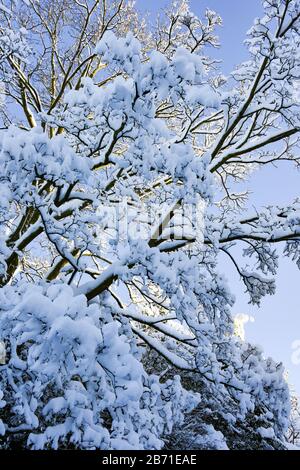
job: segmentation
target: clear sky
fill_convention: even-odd
[[[254,322],[247,323],[245,327],[247,339],[253,343],[258,344],[264,349],[266,355],[270,355],[277,360],[283,362],[289,374],[289,380],[300,396],[300,365],[292,364],[292,343],[296,340],[300,340],[300,297],[297,292],[300,287],[300,272],[296,265],[288,259],[281,257],[277,279],[277,290],[275,295],[266,297],[262,302],[260,308],[248,304],[248,300],[244,293],[244,287],[233,267],[225,259],[221,266],[230,282],[231,288],[236,296],[236,304],[233,310],[233,314],[244,313],[254,317]],[[262,0],[191,0],[190,4],[193,12],[200,15],[206,7],[215,10],[223,17],[223,26],[218,30],[222,46],[214,55],[223,61],[223,73],[228,74],[239,63],[247,58],[247,50],[243,43],[246,31],[251,27],[254,18],[261,15],[262,9]],[[290,202],[299,196],[299,185],[300,173],[293,167],[285,162],[276,168],[269,166],[254,174],[247,185],[252,192],[249,203],[257,208],[264,205],[283,204]],[[155,0],[147,1],[137,0],[136,5],[141,10],[148,10],[153,15],[169,2]]]

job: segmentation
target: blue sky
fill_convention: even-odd
[[[231,288],[236,297],[236,303],[233,310],[234,314],[243,313],[253,316],[255,321],[245,324],[246,338],[250,341],[263,347],[265,354],[270,356],[279,361],[284,363],[289,375],[289,381],[296,389],[300,396],[300,365],[294,365],[291,359],[293,351],[292,344],[295,340],[300,340],[300,298],[297,291],[300,286],[300,272],[294,263],[281,256],[277,281],[277,290],[275,295],[266,297],[262,302],[260,308],[248,304],[248,299],[244,292],[244,287],[233,267],[225,259],[222,264],[222,268],[230,282]],[[245,1],[237,0],[191,0],[191,7],[193,12],[200,15],[206,7],[216,11],[223,17],[223,26],[219,30],[221,48],[213,54],[223,61],[223,73],[228,74],[235,66],[248,57],[246,48],[243,44],[247,30],[251,27],[254,18],[261,15],[262,9],[262,0]],[[299,184],[300,172],[287,163],[283,163],[276,168],[271,166],[264,168],[252,176],[247,185],[252,192],[249,203],[257,208],[264,205],[279,204],[286,204],[299,196]],[[169,3],[155,0],[148,1],[136,0],[137,7],[141,10],[148,10],[152,15]]]

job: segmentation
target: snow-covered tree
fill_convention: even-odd
[[[236,337],[231,311],[234,301],[226,279],[218,270],[219,254],[225,254],[238,272],[252,303],[259,303],[262,297],[275,292],[274,278],[278,264],[277,243],[286,243],[285,254],[300,262],[300,201],[295,201],[286,207],[266,207],[251,215],[247,207],[247,192],[238,190],[249,173],[277,161],[289,160],[291,164],[299,165],[299,101],[294,93],[300,78],[299,47],[300,4],[298,0],[264,0],[264,17],[256,20],[247,37],[250,58],[226,78],[217,70],[215,61],[208,56],[210,47],[218,47],[215,28],[222,23],[219,15],[207,9],[200,20],[190,10],[188,1],[174,2],[151,31],[135,10],[133,2],[96,0],[29,0],[25,3],[10,4],[1,10],[0,75],[7,103],[2,112],[0,151],[0,339],[5,350],[5,363],[0,366],[0,447],[10,447],[16,439],[23,446],[35,449],[64,447],[114,449],[159,449],[192,409],[202,409],[202,417],[216,413],[231,428],[248,419],[257,440],[283,441],[289,418],[289,394],[281,365],[264,357],[261,351]],[[230,445],[213,420],[202,426],[198,447],[224,448]],[[244,256],[257,262],[252,271],[241,266],[235,254],[241,245]]]
[[[295,446],[299,448],[300,446],[300,415],[299,398],[294,390],[292,388],[291,393],[291,410],[289,426],[286,434],[286,438],[288,442]]]

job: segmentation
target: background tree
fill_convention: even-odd
[[[296,394],[294,390],[292,388],[291,393],[291,410],[289,428],[288,428],[286,437],[288,442],[298,447],[299,447],[300,443],[300,418],[299,399]]]
[[[264,0],[264,14],[248,33],[249,60],[236,69],[228,80],[217,70],[215,62],[207,56],[207,49],[219,45],[214,30],[222,21],[216,13],[207,9],[202,20],[192,14],[187,1],[175,2],[150,32],[130,2],[60,0],[29,2],[9,5],[1,12],[1,79],[5,87],[6,105],[2,111],[0,200],[1,246],[1,303],[0,330],[7,357],[1,368],[0,392],[2,447],[10,446],[17,435],[25,447],[44,448],[70,445],[81,448],[159,448],[188,411],[198,406],[217,411],[231,428],[251,415],[251,426],[256,439],[282,442],[288,422],[289,396],[281,365],[263,357],[262,352],[234,336],[230,309],[234,301],[224,277],[218,272],[218,254],[225,254],[237,270],[253,303],[259,303],[262,297],[275,291],[274,277],[278,263],[275,245],[286,241],[285,253],[299,262],[299,201],[284,207],[268,207],[251,214],[247,211],[247,193],[236,190],[250,171],[285,159],[298,166],[299,103],[295,98],[295,85],[299,79],[299,2],[295,0]],[[213,423],[203,429],[204,437],[197,446],[226,447],[229,443]],[[241,266],[235,253],[240,245],[246,257],[255,259],[256,267],[252,271]],[[196,388],[206,390],[204,399],[176,375],[195,377]],[[149,360],[148,351],[158,356],[155,368]]]

